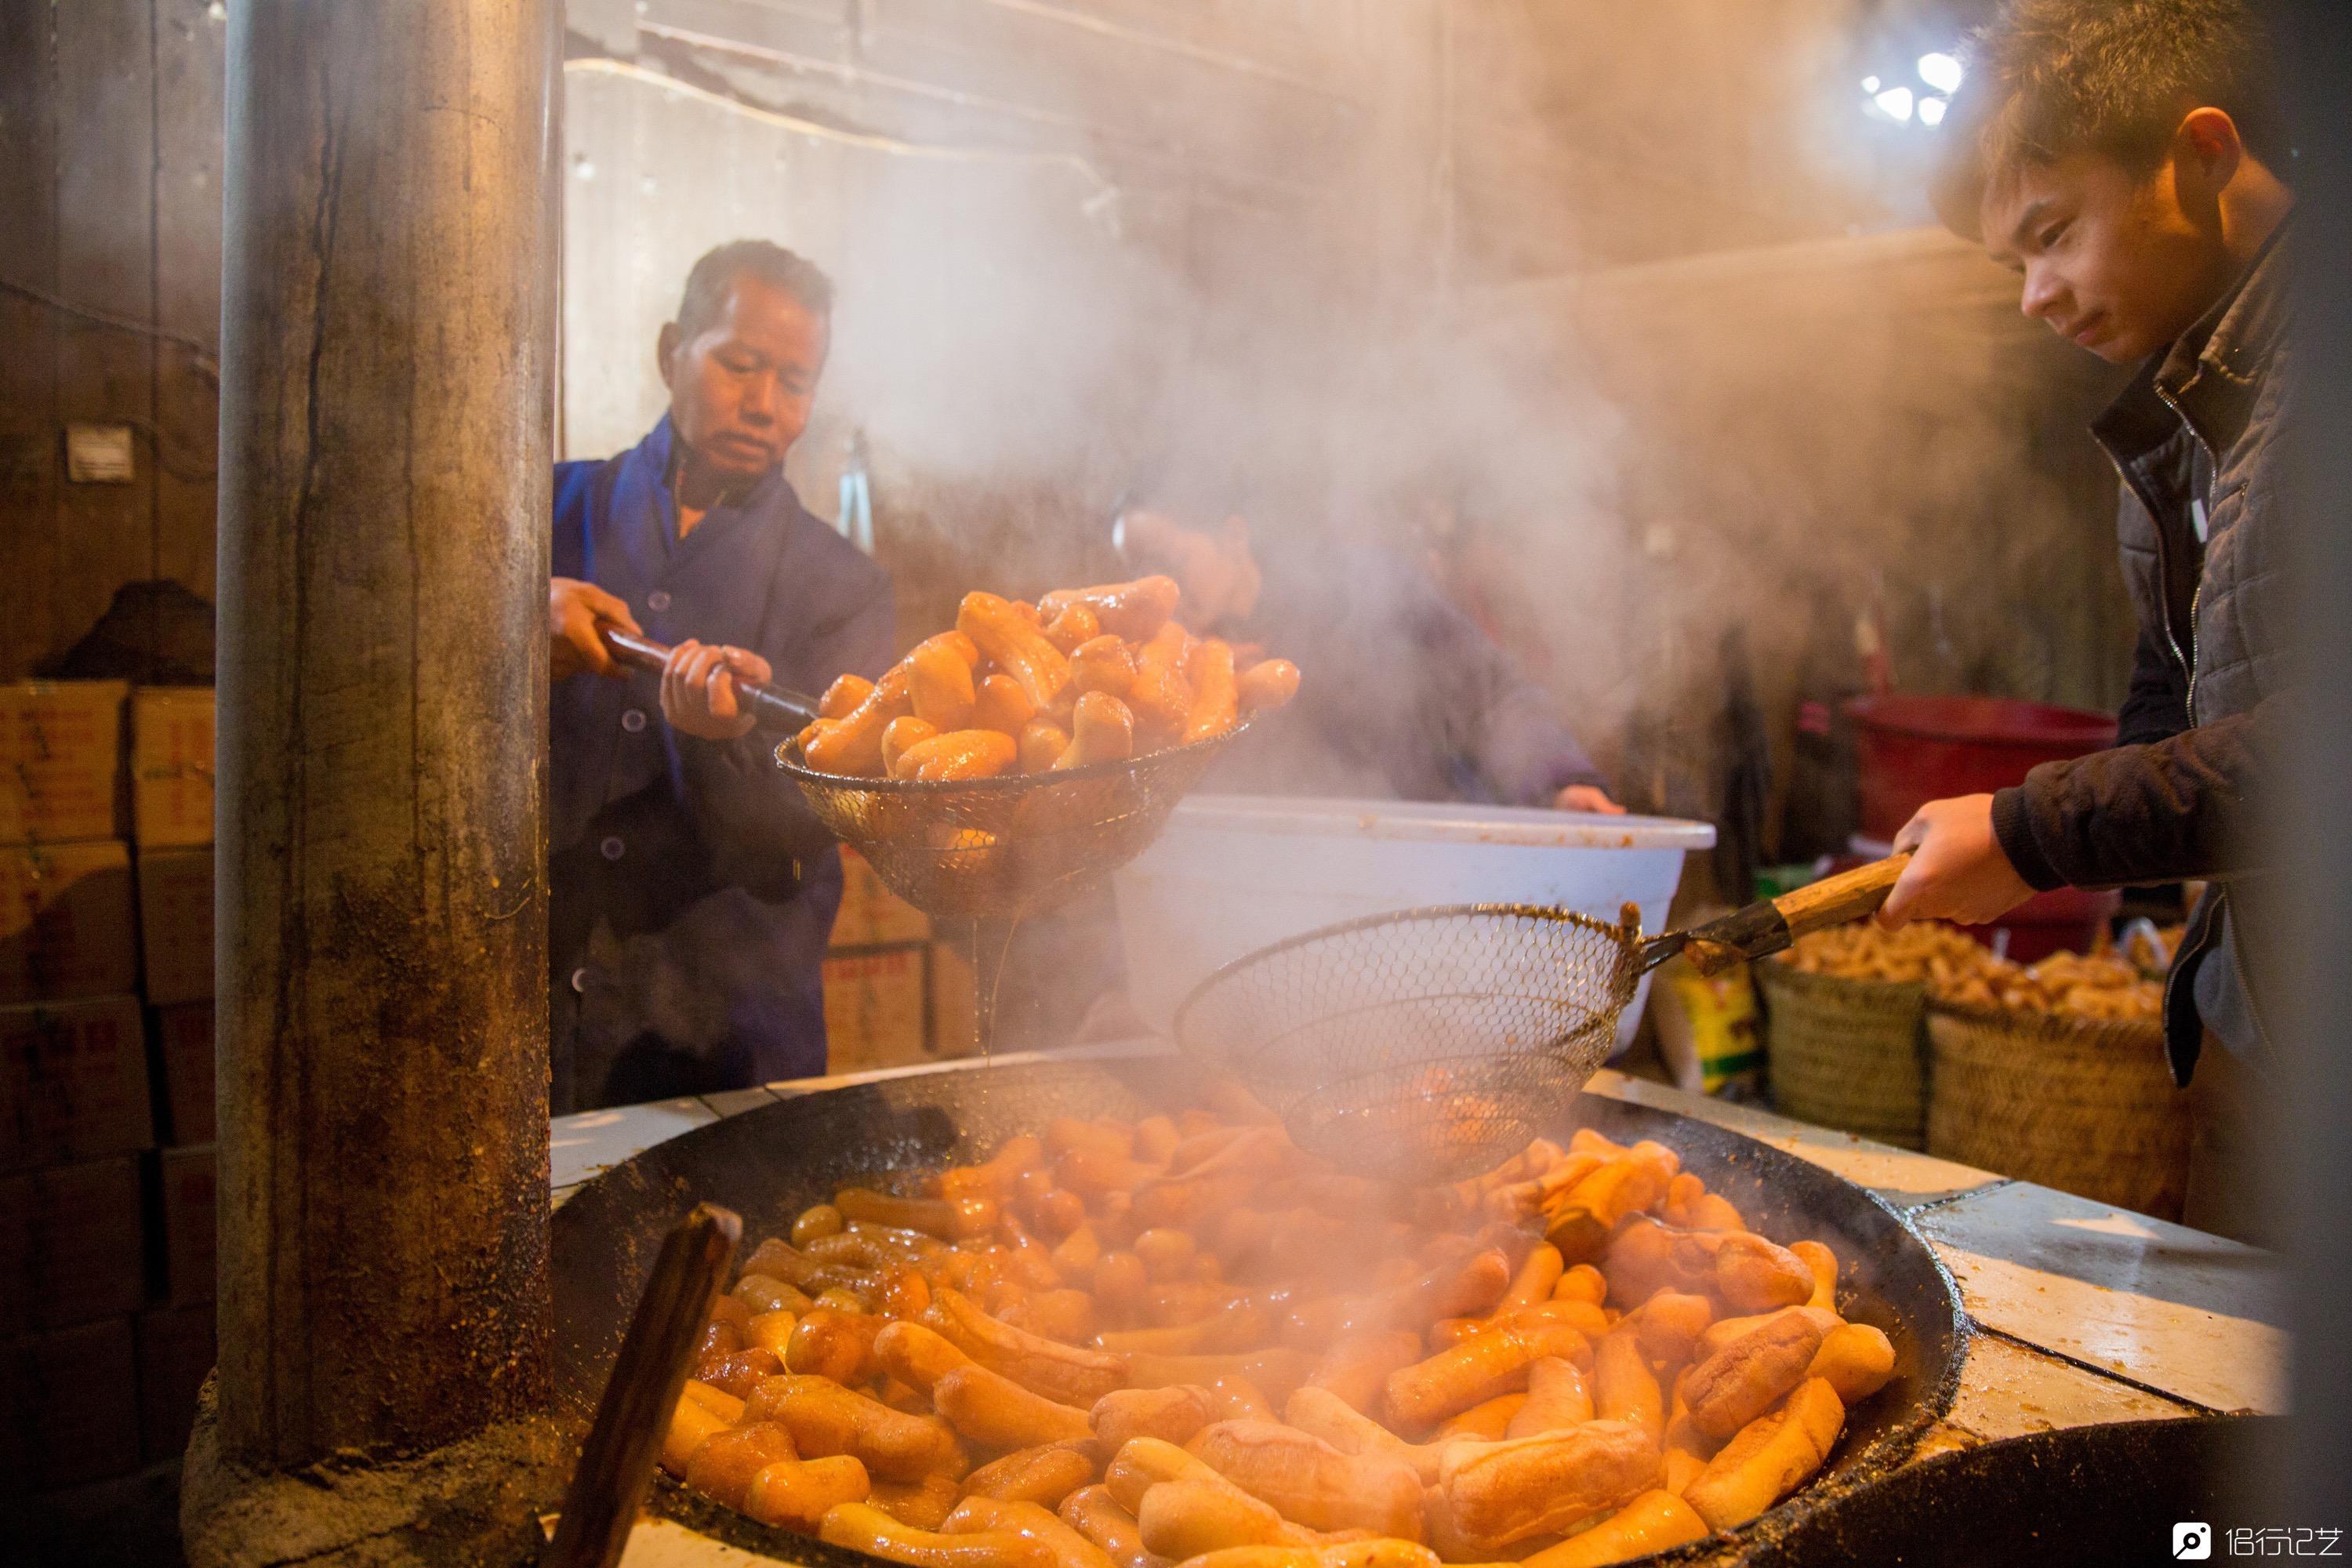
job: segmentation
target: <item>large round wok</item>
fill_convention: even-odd
[[[1193,1070],[1176,1058],[1029,1065],[929,1074],[804,1095],[728,1119],[655,1147],[582,1186],[554,1215],[552,1238],[558,1415],[583,1431],[665,1233],[698,1200],[721,1204],[742,1215],[744,1244],[788,1230],[794,1215],[853,1179],[936,1166],[979,1154],[1013,1132],[1039,1131],[1053,1115],[1135,1115],[1187,1103]],[[1739,1532],[1743,1541],[1774,1539],[1808,1511],[1893,1469],[1952,1402],[1965,1350],[1966,1331],[1955,1286],[1934,1255],[1882,1199],[1814,1165],[1706,1122],[1585,1093],[1561,1109],[1556,1137],[1585,1124],[1621,1141],[1656,1137],[1769,1236],[1825,1240],[1850,1267],[1849,1317],[1884,1329],[1898,1351],[1895,1380],[1854,1414],[1822,1474],[1802,1491]],[[874,1560],[771,1529],[660,1479],[649,1506],[715,1538],[793,1562],[870,1568]],[[1719,1539],[1658,1557],[1657,1563],[1694,1562],[1723,1553]]]

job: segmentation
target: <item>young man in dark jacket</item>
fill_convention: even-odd
[[[2018,788],[1928,804],[1896,839],[1916,853],[1882,918],[1990,921],[2039,889],[2206,880],[2166,991],[2166,1033],[2176,1079],[2190,1088],[2197,1129],[2189,1199],[2189,1223],[2244,1237],[2259,1235],[2263,1206],[2251,1190],[2255,1107],[2268,1065],[2258,970],[2267,880],[2258,817],[2286,689],[2279,441],[2294,414],[2286,366],[2286,151],[2261,28],[2239,0],[2012,0],[1979,37],[1952,114],[1950,155],[1936,195],[1945,221],[2022,277],[2021,310],[2090,352],[2138,374],[2092,430],[2119,470],[2121,560],[2142,627],[2116,749],[2035,769]]]

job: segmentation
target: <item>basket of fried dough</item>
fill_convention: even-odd
[[[2189,1134],[2187,1101],[2171,1077],[2161,1025],[2162,986],[2124,956],[2056,953],[2030,967],[1999,963],[1932,999],[1927,1023],[1932,1056],[1927,1151],[1937,1155],[2163,1218],[2179,1219],[2185,1195]]]
[[[1572,1568],[1639,1557],[1745,1524],[1803,1485],[1831,1453],[1851,1409],[1892,1376],[1895,1352],[1884,1332],[1837,1312],[1838,1259],[1818,1241],[1767,1239],[1656,1142],[1622,1146],[1585,1131],[1565,1146],[1541,1140],[1486,1175],[1441,1190],[1387,1187],[1308,1160],[1276,1126],[1189,1113],[1134,1121],[1056,1120],[976,1163],[934,1173],[912,1197],[848,1187],[754,1249],[710,1321],[698,1365],[666,1433],[661,1463],[685,1488],[772,1527],[918,1568],[1417,1568],[1506,1561]]]

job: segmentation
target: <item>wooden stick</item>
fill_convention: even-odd
[[[1873,914],[1881,907],[1912,857],[1909,850],[1799,888],[1772,900],[1794,938]]]
[[[725,1208],[699,1203],[667,1237],[603,1392],[547,1557],[544,1568],[614,1568],[651,1482],[670,1415],[677,1405],[713,1303],[723,1287],[741,1233],[740,1216]]]

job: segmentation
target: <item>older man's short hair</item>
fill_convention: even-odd
[[[738,278],[749,275],[782,291],[813,314],[829,320],[833,308],[833,284],[824,271],[803,257],[764,239],[740,239],[718,246],[697,260],[688,277],[676,319],[681,337],[690,342],[709,328],[725,310],[729,290]]]
[[[2283,170],[2287,139],[2265,30],[2242,0],[2010,0],[1965,48],[1967,73],[1945,122],[1946,148],[1930,187],[1941,220],[1960,234],[1976,238],[1983,195],[2025,168],[2084,152],[2110,158],[2143,177],[2158,168],[2183,116],[2193,108],[2213,106],[2231,115],[2248,151],[2274,170]]]

